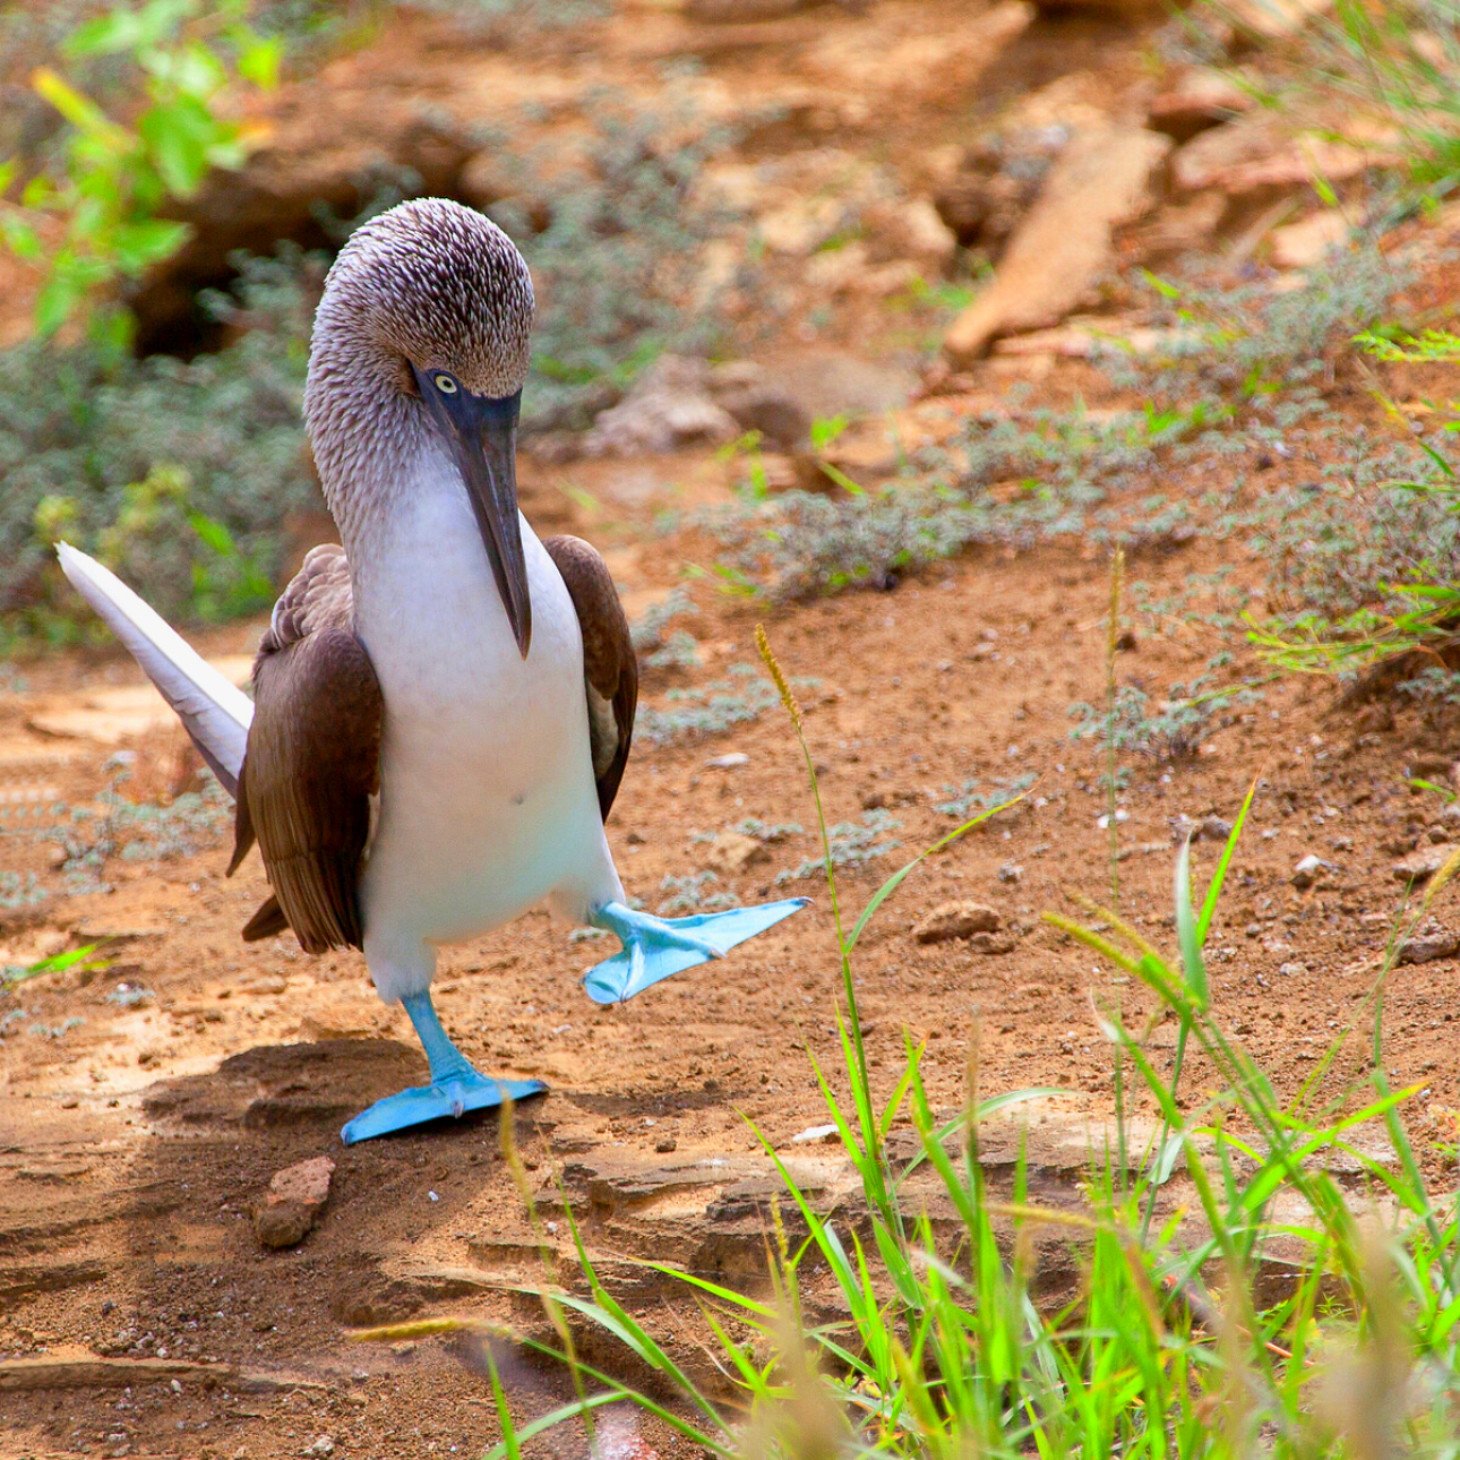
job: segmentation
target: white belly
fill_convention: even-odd
[[[455,472],[412,491],[382,536],[383,551],[364,554],[355,568],[357,628],[382,684],[385,706],[379,821],[361,883],[367,959],[385,997],[418,980],[407,968],[422,945],[461,940],[498,927],[550,895],[563,915],[582,921],[595,903],[623,896],[603,834],[593,776],[578,619],[562,578],[524,518],[521,523],[532,607],[532,643],[526,662],[518,652],[464,488]]]

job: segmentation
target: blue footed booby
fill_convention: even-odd
[[[343,544],[314,547],[276,605],[255,662],[252,701],[204,661],[132,591],[82,552],[58,544],[62,569],[140,661],[238,805],[232,872],[257,842],[273,894],[243,929],[247,941],[291,930],[310,954],[346,946],[362,950],[380,997],[403,1004],[428,1057],[430,1083],[383,1098],[342,1128],[347,1144],[544,1091],[540,1081],[499,1081],[478,1073],[446,1035],[430,1000],[439,947],[497,929],[544,900],[565,919],[615,933],[623,949],[587,972],[583,986],[597,1003],[621,1002],[673,974],[718,957],[802,907],[804,899],[666,920],[629,907],[603,829],[630,754],[638,670],[625,616],[602,557],[576,537],[538,538],[517,507],[514,445],[535,304],[528,267],[506,234],[480,214],[450,201],[423,199],[402,204],[359,227],[334,262],[315,318],[305,399],[305,416],[321,484]]]

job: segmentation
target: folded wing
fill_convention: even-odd
[[[637,699],[638,671],[628,623],[606,563],[589,544],[571,535],[546,538],[544,546],[564,581],[577,612],[583,641],[585,684],[592,756],[601,814],[606,819],[618,790],[630,750]]]
[[[277,604],[254,666],[254,714],[239,783],[233,872],[257,838],[274,895],[244,928],[249,941],[292,928],[307,953],[363,944],[358,877],[371,832],[373,796],[378,793],[383,697],[369,657],[354,633],[351,584],[344,550],[331,544],[313,549]]]

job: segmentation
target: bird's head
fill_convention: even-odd
[[[379,407],[409,431],[432,435],[459,468],[519,651],[526,658],[531,637],[531,608],[517,505],[515,439],[534,311],[532,283],[526,263],[506,233],[481,214],[446,199],[420,199],[404,203],[368,221],[352,235],[331,268],[316,318],[305,407],[318,452],[321,436],[360,427],[362,412]]]

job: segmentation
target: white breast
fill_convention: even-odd
[[[603,836],[592,772],[579,621],[561,577],[525,518],[521,522],[532,609],[532,639],[526,662],[519,654],[462,481],[453,467],[439,459],[396,498],[389,523],[367,544],[349,547],[355,578],[357,629],[380,678],[386,706],[379,824],[361,887],[367,942],[452,942],[501,925],[552,893],[567,915],[582,919],[591,903],[622,895]]]

